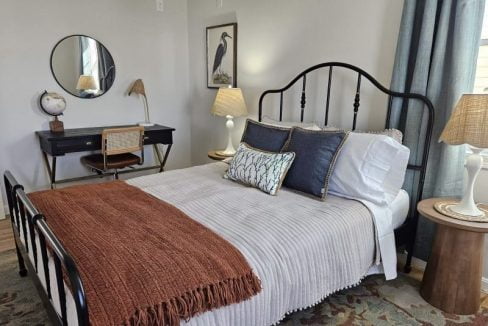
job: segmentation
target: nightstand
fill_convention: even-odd
[[[210,151],[208,152],[208,156],[209,158],[217,161],[221,161],[227,158],[231,158],[233,156],[224,156],[217,154],[217,151],[213,150],[215,151]]]
[[[424,274],[420,291],[421,296],[432,305],[448,313],[464,315],[475,313],[479,310],[482,272],[483,264],[484,234],[488,232],[488,223],[470,222],[456,219],[440,214],[435,210],[434,204],[442,198],[433,198],[420,201],[417,207],[420,214],[438,224],[432,251]]]

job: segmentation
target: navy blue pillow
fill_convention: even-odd
[[[289,137],[292,128],[285,128],[267,125],[248,119],[246,121],[246,125],[241,141],[245,143],[254,148],[270,152],[281,152],[283,149]]]
[[[348,134],[343,131],[313,131],[295,127],[292,129],[290,139],[285,150],[288,152],[295,152],[295,159],[284,181],[284,186],[324,199],[327,193],[329,178],[332,172],[337,157]]]

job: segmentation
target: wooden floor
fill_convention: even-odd
[[[0,252],[9,251],[7,250],[15,249],[15,246],[11,226],[9,219],[0,220]],[[422,281],[423,271],[413,268],[409,276],[420,281]],[[482,302],[482,306],[488,308],[488,294],[482,292],[481,294]]]
[[[16,248],[14,243],[12,230],[9,219],[3,219],[5,220],[0,220],[0,252],[2,252]]]

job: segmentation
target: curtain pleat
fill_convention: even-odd
[[[423,197],[462,196],[465,150],[464,146],[451,146],[438,142],[440,134],[450,116],[454,106],[462,94],[472,92],[476,70],[476,65],[484,13],[485,0],[405,0],[391,85],[391,89],[401,92],[413,92],[425,95],[433,102],[436,114]],[[425,137],[426,127],[426,112],[419,101],[395,99],[392,104],[392,113],[390,125],[404,131],[404,143],[412,149],[410,163],[420,164],[424,145],[422,141]],[[414,252],[415,256],[426,260],[430,253],[435,225],[424,218],[420,218]],[[418,174],[408,171],[404,187],[410,194],[413,201],[416,197],[415,185],[418,181]]]

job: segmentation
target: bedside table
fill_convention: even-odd
[[[438,224],[432,251],[422,281],[420,292],[421,296],[432,305],[448,313],[464,315],[476,313],[479,309],[480,303],[481,281],[483,264],[484,234],[488,232],[488,223],[471,222],[459,220],[442,215],[435,210],[434,204],[442,198],[431,198],[419,202],[417,208],[420,214]]]
[[[209,158],[217,161],[221,161],[227,158],[231,158],[233,156],[224,156],[217,154],[217,151],[213,150],[215,151],[210,151],[208,152],[208,156]]]

